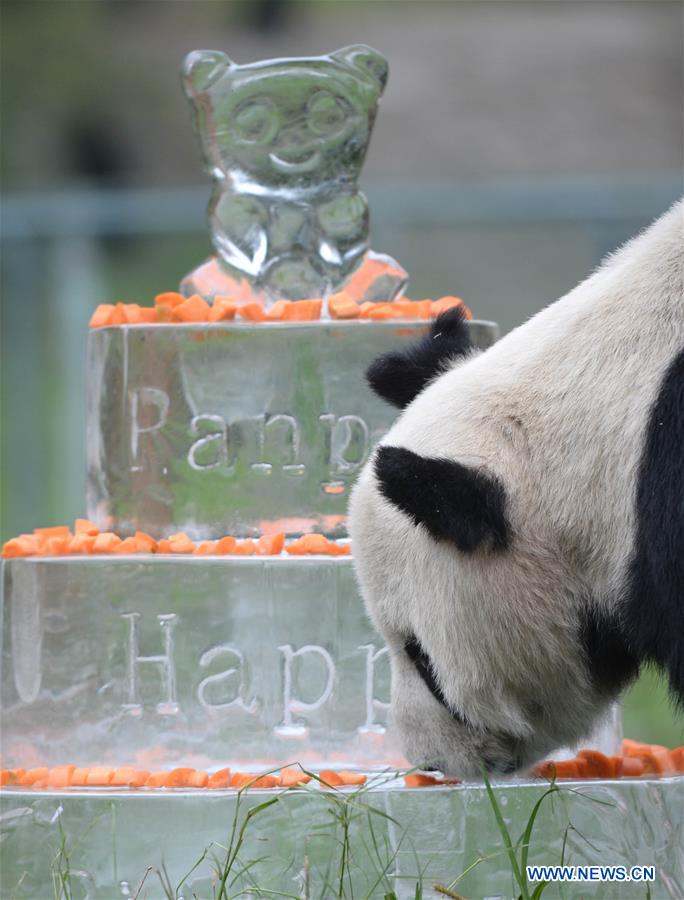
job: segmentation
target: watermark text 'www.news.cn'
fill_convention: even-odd
[[[655,866],[636,866],[628,867],[620,865],[593,865],[575,866],[557,865],[545,866],[526,866],[527,879],[532,882],[655,882]]]

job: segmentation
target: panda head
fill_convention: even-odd
[[[684,608],[678,587],[684,580],[684,510],[677,499],[684,496],[681,449],[684,439],[684,306],[681,293],[683,206],[678,206],[572,292],[481,354],[470,348],[466,325],[456,313],[439,318],[419,346],[379,358],[367,372],[371,388],[403,411],[367,463],[352,493],[348,518],[357,574],[369,617],[388,645],[392,672],[392,718],[409,763],[461,778],[522,770],[554,750],[586,738],[644,661],[656,662],[669,674],[675,696],[684,697]],[[599,379],[591,381],[597,341],[604,342]]]

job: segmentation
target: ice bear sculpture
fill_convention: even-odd
[[[231,294],[239,300],[323,297],[346,286],[365,299],[392,299],[401,291],[408,277],[393,259],[368,251],[368,202],[356,184],[368,147],[379,99],[387,81],[388,65],[383,55],[364,45],[353,45],[322,57],[272,60],[238,66],[222,52],[201,50],[190,53],[183,64],[182,83],[193,107],[195,122],[214,189],[209,208],[211,236],[218,254],[188,275],[181,286],[185,293],[200,293],[210,300],[216,293]]]

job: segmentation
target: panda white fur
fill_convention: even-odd
[[[389,646],[392,671],[392,712],[409,762],[460,777],[478,777],[482,766],[501,774],[523,769],[558,746],[582,740],[643,663],[653,662],[667,674],[675,701],[684,703],[684,200],[613,255],[584,282],[482,353],[472,351],[459,313],[442,315],[423,342],[407,352],[382,356],[367,372],[372,388],[404,410],[365,466],[350,500],[350,527],[357,573],[369,615]]]

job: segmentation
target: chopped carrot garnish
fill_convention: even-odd
[[[203,541],[197,544],[193,552],[195,556],[196,555],[211,555],[216,554],[216,541]]]
[[[351,555],[352,547],[351,549],[351,544],[338,544],[332,541],[328,543],[327,553],[332,556],[340,556]]]
[[[172,552],[171,546],[171,542],[167,539],[160,539],[157,543],[157,553],[163,554],[167,554]]]
[[[96,766],[90,768],[86,780],[86,785],[91,786],[104,786],[109,785],[114,775],[114,769],[109,767]]]
[[[48,767],[34,767],[36,768],[31,768],[25,771],[24,775],[19,779],[19,784],[23,786],[31,786],[37,781],[41,779],[47,778],[48,772]]]
[[[280,554],[284,546],[285,536],[283,532],[270,535],[263,535],[258,539],[257,544],[256,551],[258,555],[275,555]]]
[[[241,305],[237,310],[239,315],[248,321],[261,322],[266,319],[266,314],[262,304],[253,302]]]
[[[328,550],[329,542],[325,536],[320,534],[307,534],[294,541],[284,548],[290,555],[325,554]]]
[[[127,537],[113,549],[113,552],[117,554],[133,554],[140,552],[137,541],[135,537]]]
[[[232,552],[236,555],[253,555],[256,553],[257,545],[252,539],[248,538],[238,542],[237,542]]]
[[[34,555],[39,552],[39,543],[35,535],[22,535],[18,537],[10,539],[2,546],[2,558],[14,558]]]
[[[50,768],[47,778],[47,785],[51,787],[56,787],[60,788],[67,787],[71,784],[71,778],[76,767],[73,765],[66,765]]]
[[[199,294],[195,294],[181,303],[173,307],[173,317],[176,321],[189,323],[209,321],[210,306]]]
[[[135,539],[137,547],[137,552],[146,553],[151,553],[157,550],[157,544],[156,540],[146,533],[142,531],[135,531]]]
[[[278,777],[278,782],[279,786],[288,788],[308,783],[312,777],[308,775],[300,770],[285,767],[281,770]]]
[[[183,295],[177,292],[164,292],[155,296],[154,302],[156,306],[165,306],[174,308],[183,303],[186,299]]]
[[[5,785],[11,783],[12,772],[7,769],[0,769],[0,786]]]
[[[623,755],[630,756],[637,755],[643,753],[649,753],[655,750],[663,750],[668,749],[662,745],[640,742],[625,738],[622,745],[622,751]]]
[[[418,787],[433,786],[439,784],[439,781],[434,777],[420,773],[412,773],[404,776],[404,782],[407,787]]]
[[[109,785],[116,786],[141,787],[145,785],[150,774],[148,770],[140,770],[133,767],[120,767],[115,770]]]
[[[328,301],[328,308],[331,317],[335,319],[349,319],[359,317],[360,313],[359,306],[355,300],[345,292],[344,291],[331,295]]]
[[[367,779],[366,775],[360,773],[347,770],[342,770],[337,773],[341,779],[344,785],[360,785],[365,783]]]
[[[374,303],[367,313],[367,318],[374,320],[382,320],[387,319],[400,318],[404,315],[401,309],[391,303]]]
[[[170,551],[174,553],[191,553],[195,550],[195,545],[185,533],[182,532],[169,536]]]
[[[637,777],[643,774],[645,770],[645,767],[643,761],[637,757],[623,756],[622,759],[622,770],[621,775],[624,777]]]
[[[215,322],[229,320],[234,318],[236,314],[237,308],[236,304],[227,297],[215,296],[209,312],[209,322]]]
[[[114,304],[99,304],[92,315],[89,323],[89,327],[93,328],[106,327],[110,322],[111,314],[114,312]]]
[[[46,540],[43,547],[42,552],[47,555],[60,555],[68,552],[68,547],[71,539],[70,535],[63,537],[51,537]]]
[[[324,787],[337,787],[343,785],[344,782],[338,773],[332,770],[324,770],[319,773],[320,781]]]
[[[158,309],[154,307],[141,307],[139,314],[140,324],[155,324],[159,322]]]
[[[70,782],[71,786],[86,786],[88,775],[90,770],[86,767],[76,767],[71,775]]]
[[[291,301],[287,300],[279,300],[274,303],[266,313],[266,319],[269,321],[282,321],[286,314],[286,310],[291,306]]]
[[[145,787],[165,787],[168,773],[164,771],[158,771],[150,774],[145,782]]]
[[[72,535],[68,526],[53,526],[55,527],[43,528],[35,528],[33,533],[41,539],[47,540],[53,537],[69,538]]]
[[[537,766],[534,770],[534,774],[540,777],[563,779],[569,778],[576,779],[580,777],[580,767],[576,758],[570,760],[552,761],[545,762]]]
[[[89,520],[87,519],[79,518],[75,520],[74,534],[78,535],[82,534],[92,536],[97,536],[100,532],[99,527]]]
[[[213,789],[230,787],[231,776],[231,772],[230,768],[224,768],[212,774],[208,778],[207,787]]]
[[[114,550],[122,541],[120,537],[112,532],[103,532],[96,536],[93,546],[93,554],[104,554],[113,552]]]
[[[236,543],[237,543],[235,538],[231,536],[226,536],[216,541],[216,553],[220,555],[231,554],[235,551]]]
[[[188,776],[186,787],[203,788],[207,787],[209,778],[208,772],[195,770],[192,775]]]
[[[239,789],[248,786],[251,788],[271,788],[277,786],[277,779],[272,775],[256,776],[252,774],[243,772],[236,772],[231,776],[230,786]]]
[[[129,303],[124,305],[124,312],[127,324],[138,324],[142,321],[141,316],[141,311],[142,309],[140,305],[135,303]]]
[[[292,301],[290,305],[285,309],[283,317],[284,321],[308,321],[320,318],[322,304],[322,300],[318,299],[307,299],[305,300]]]
[[[612,778],[616,777],[616,769],[614,759],[607,756],[599,751],[593,750],[580,750],[577,757],[585,760],[587,765],[587,770],[586,775],[589,777],[595,777]]]
[[[127,318],[125,310],[125,305],[119,301],[115,306],[109,317],[108,325],[120,325],[127,324]]]
[[[170,787],[183,787],[187,785],[187,782],[190,776],[194,775],[196,771],[194,768],[182,768],[177,768],[168,773],[165,786]]]

